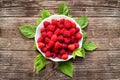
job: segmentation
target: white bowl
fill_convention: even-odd
[[[41,54],[45,57],[45,54],[38,48],[38,44],[37,41],[41,34],[40,33],[41,28],[43,27],[43,22],[45,21],[49,21],[50,23],[52,19],[57,19],[58,20],[63,19],[63,18],[71,21],[75,23],[76,25],[76,27],[80,28],[80,31],[79,31],[82,35],[81,28],[80,27],[74,19],[64,15],[52,15],[49,17],[44,19],[38,26],[36,30],[35,38],[35,42],[37,46],[38,52],[39,50]],[[53,59],[54,58],[46,58],[49,59],[56,62],[62,61],[66,61],[72,58],[73,56],[72,55],[68,55],[68,59],[65,60],[57,58],[57,57]],[[83,36],[81,40],[79,40],[78,44],[79,42],[79,48],[81,48],[83,39]]]

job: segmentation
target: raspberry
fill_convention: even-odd
[[[71,34],[74,34],[75,32],[75,28],[71,28],[70,31]]]
[[[66,19],[60,19],[60,24],[64,24],[65,20]]]
[[[61,48],[62,46],[62,44],[61,43],[57,41],[55,44],[55,48]]]
[[[62,48],[65,48],[63,49],[67,48],[67,44],[63,43],[62,46]]]
[[[45,43],[49,43],[50,39],[47,37],[45,37]]]
[[[39,45],[38,46],[40,49],[44,47],[45,45],[45,44],[41,42],[37,44]]]
[[[41,49],[43,51],[41,52],[46,52],[47,50],[47,48],[45,47]]]
[[[73,43],[75,42],[75,36],[73,36],[75,35],[71,36],[71,38],[70,42]]]
[[[62,24],[60,24],[59,27],[61,29],[65,26]]]
[[[81,33],[77,33],[75,36],[77,40],[80,40],[82,38],[82,34]]]
[[[61,58],[61,55],[59,54],[56,56],[59,58]]]
[[[61,29],[60,33],[63,34],[65,30],[65,28]]]
[[[72,21],[71,26],[74,28],[76,28],[76,24],[73,22]]]
[[[44,40],[43,37],[39,37],[37,41],[38,43],[43,41]]]
[[[65,49],[61,49],[63,50],[60,50],[60,54],[62,55],[66,53]]]
[[[58,23],[59,22],[55,19],[52,19],[51,23],[53,24],[51,25],[57,25]]]
[[[77,27],[75,32],[77,33],[81,30]]]
[[[55,30],[55,26],[53,25],[48,25],[48,30],[53,31]]]
[[[46,37],[46,32],[42,32],[41,35],[43,38]]]
[[[75,45],[73,44],[69,44],[68,47],[69,50],[73,51],[75,49]]]
[[[67,51],[65,55],[64,53],[61,58],[64,60],[68,59],[68,54]]]
[[[75,43],[75,48],[78,48],[79,46],[79,44],[77,43]]]
[[[69,22],[70,23],[65,23],[65,28],[69,29],[71,27],[71,23]]]
[[[70,39],[68,38],[64,38],[64,42],[66,43],[69,43],[70,41]]]
[[[58,50],[54,45],[53,51],[56,53],[60,52],[59,51],[59,48]]]
[[[53,34],[50,30],[48,33],[47,31],[47,35],[50,39],[51,38]]]
[[[45,28],[49,25],[50,25],[50,22],[46,21],[44,21],[43,24]]]
[[[64,37],[61,35],[58,36],[58,41],[61,42],[65,41],[64,40]]]
[[[56,40],[57,42],[57,35],[55,33],[51,38],[51,40],[55,42]]]
[[[44,28],[41,28],[41,33],[47,30],[45,29],[47,28],[42,27]]]
[[[64,36],[66,37],[70,37],[70,35],[71,35],[69,31],[65,30],[63,33]]]
[[[54,34],[59,35],[60,33],[60,29],[58,27],[55,32],[54,33]]]
[[[48,44],[48,47],[51,48],[54,44],[54,42],[50,40]]]
[[[48,50],[45,54],[46,57],[51,57],[52,55]]]
[[[54,52],[52,58],[56,58],[57,56]]]

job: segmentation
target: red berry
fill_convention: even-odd
[[[51,23],[53,24],[51,25],[57,25],[58,23],[59,22],[55,19],[52,19]]]
[[[77,27],[75,32],[77,33],[81,30]]]
[[[57,35],[55,33],[51,38],[51,40],[55,42],[56,40],[57,42]]]
[[[65,23],[65,28],[69,29],[71,27],[71,23],[69,22],[70,23]]]
[[[61,29],[60,33],[63,34],[65,30],[65,28]]]
[[[46,21],[43,22],[44,27],[48,27],[46,26],[50,25],[50,22]]]
[[[64,40],[64,37],[61,35],[58,36],[58,41],[61,42],[65,41]]]
[[[55,48],[61,48],[62,46],[62,44],[61,43],[57,41],[55,44]]]
[[[73,22],[72,21],[71,26],[74,28],[76,28],[76,24]]]
[[[51,38],[53,34],[50,30],[48,33],[47,31],[47,35],[50,39]]]
[[[41,42],[37,44],[39,45],[38,46],[40,49],[44,47],[45,45],[45,44]]]
[[[41,33],[47,30],[45,29],[47,28],[42,27],[44,28],[41,28]]]
[[[41,33],[41,35],[43,38],[46,37],[46,32],[45,31]]]
[[[75,48],[78,48],[79,46],[79,44],[77,43],[75,43]]]
[[[59,58],[61,58],[61,55],[59,54],[56,56]]]
[[[63,43],[62,46],[62,48],[65,48],[63,49],[67,48],[67,44]]]
[[[60,19],[60,24],[64,24],[65,20],[66,19]]]
[[[75,49],[75,45],[73,44],[69,44],[68,47],[69,50],[73,51]]]
[[[66,53],[65,49],[61,49],[60,52],[61,56],[62,55]]]
[[[48,50],[45,54],[46,57],[51,57],[52,55]]]
[[[63,54],[61,58],[65,60],[68,59],[68,53],[64,54]]]
[[[61,24],[59,26],[60,29],[64,28],[64,26],[65,25]]]
[[[54,52],[52,58],[56,58],[57,56]]]
[[[71,28],[70,31],[71,34],[74,34],[75,32],[75,28]]]
[[[73,43],[75,42],[75,36],[73,36],[75,35],[71,36],[71,38],[70,42]]]
[[[37,41],[38,43],[43,41],[44,40],[43,37],[39,37]]]
[[[69,43],[70,41],[70,39],[68,38],[64,38],[64,42],[66,43]]]
[[[47,48],[45,47],[41,49],[43,51],[41,52],[46,52],[47,50]]]
[[[70,37],[71,34],[70,33],[68,30],[65,30],[63,33],[64,36],[66,37]]]
[[[80,40],[82,38],[82,34],[81,33],[77,33],[75,36],[77,40]]]
[[[51,39],[48,44],[48,47],[51,48],[54,44],[54,43]]]
[[[48,30],[53,31],[55,30],[55,26],[53,25],[48,25]]]
[[[45,37],[45,43],[49,43],[50,39],[47,37]]]
[[[61,29],[57,28],[54,33],[54,34],[59,35],[60,34],[60,30]]]

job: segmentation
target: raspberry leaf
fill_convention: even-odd
[[[73,72],[74,68],[72,62],[70,61],[66,61],[64,62],[60,62],[59,61],[58,66],[61,72],[68,76],[72,77],[73,76]]]
[[[27,38],[34,38],[35,34],[35,27],[34,29],[33,25],[27,25],[23,26],[20,26],[19,29],[22,34]]]
[[[36,27],[41,23],[43,19],[42,18],[38,18],[36,23]]]
[[[37,73],[42,69],[45,67],[46,63],[46,59],[40,54],[39,54],[35,57],[34,61],[34,65],[36,69],[36,73]]]
[[[97,47],[95,43],[91,42],[85,42],[83,45],[83,46],[86,50],[91,51],[95,50]]]
[[[83,48],[79,48],[75,50],[74,50],[72,55],[73,57],[74,60],[76,56],[85,58],[85,50]]]
[[[43,20],[44,19],[50,16],[50,12],[47,10],[43,9],[41,12],[41,16]]]
[[[88,24],[88,20],[87,16],[83,16],[77,19],[77,23],[79,24],[82,29],[86,27]]]
[[[83,38],[83,42],[85,42],[87,37],[87,35],[85,31],[83,30],[82,29]]]
[[[35,50],[37,50],[37,47],[35,42],[34,41],[33,48]]]
[[[59,11],[59,15],[60,14],[68,15],[68,11],[69,11],[67,6],[64,2],[63,4],[60,4],[59,9],[58,13]]]

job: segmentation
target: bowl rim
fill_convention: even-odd
[[[57,58],[52,59],[54,58],[49,58],[45,57],[45,54],[41,51],[42,50],[38,48],[38,44],[37,41],[40,35],[40,30],[43,26],[43,22],[46,21],[52,22],[51,21],[51,19],[56,19],[57,17],[57,20],[63,19],[64,18],[69,20],[75,23],[76,24],[76,28],[77,26],[80,30],[79,32],[83,35],[82,32],[81,29],[82,30],[80,26],[73,18],[63,15],[59,15],[55,14],[56,15],[52,15],[48,17],[43,20],[42,21],[37,27],[36,29],[35,38],[35,43],[37,47],[37,50],[46,58],[51,60],[55,62],[66,61],[72,58],[73,56],[72,55],[68,55],[68,59],[65,60]],[[83,36],[82,37],[80,41],[79,39],[79,44],[80,44],[79,48],[83,47],[82,46],[83,38]],[[41,26],[42,26],[42,27],[41,28]],[[38,32],[39,32],[39,33],[38,34]]]

